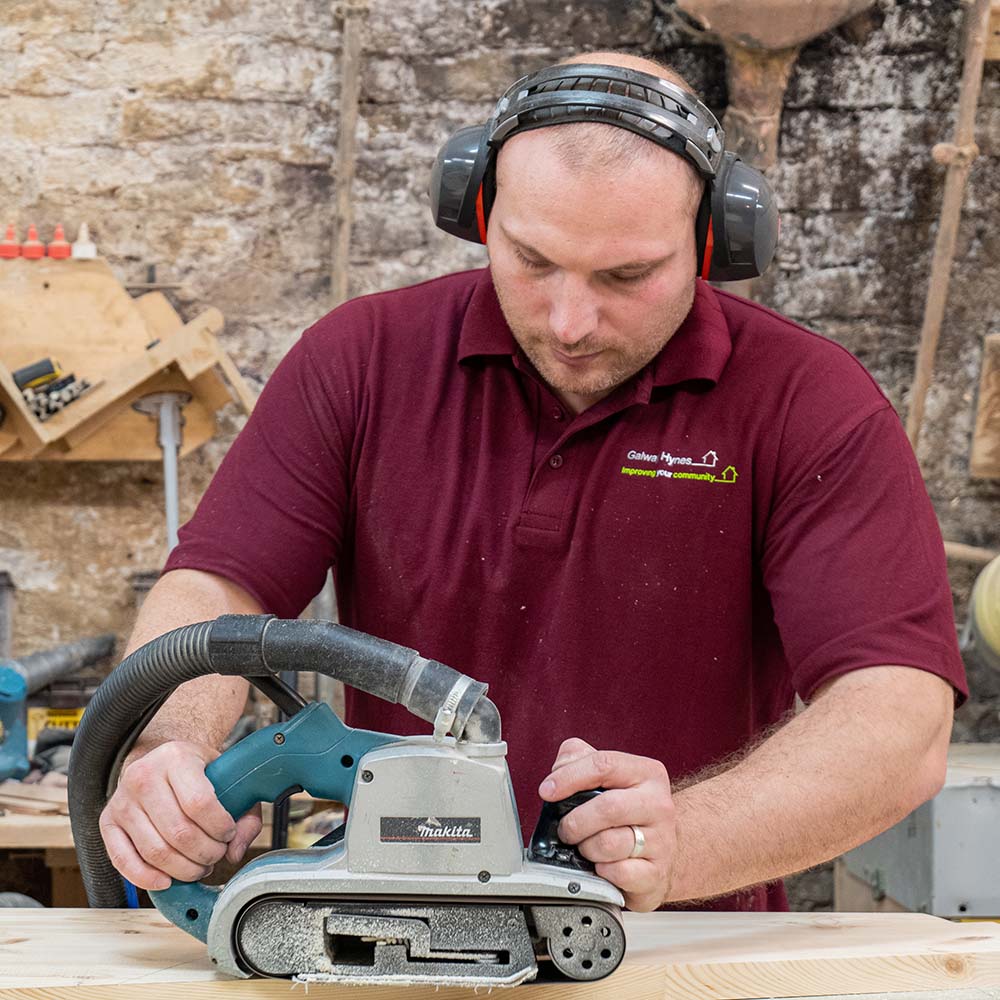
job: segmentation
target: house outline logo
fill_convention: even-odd
[[[713,484],[735,485],[740,474],[734,464],[727,464],[720,473],[715,471],[721,463],[716,449],[708,449],[697,462],[692,456],[674,454],[668,450],[651,450],[629,449],[625,457],[627,462],[620,467],[620,474],[627,477],[692,481]]]

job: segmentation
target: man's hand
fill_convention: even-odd
[[[580,791],[603,787],[604,793],[566,814],[559,827],[559,836],[565,843],[577,845],[581,855],[596,863],[596,873],[621,888],[628,908],[634,911],[650,911],[661,905],[669,891],[676,849],[676,828],[669,776],[661,761],[614,751],[598,751],[581,739],[563,741],[550,775],[538,789],[543,800],[558,801]],[[632,826],[638,827],[645,841],[640,858],[631,856],[637,842]]]
[[[209,745],[195,742],[171,741],[157,747],[124,768],[118,787],[100,816],[100,829],[112,865],[133,884],[150,891],[168,889],[172,878],[187,882],[203,879],[223,857],[236,864],[262,828],[259,808],[235,822],[219,802],[212,785],[205,774],[205,767],[220,754]]]

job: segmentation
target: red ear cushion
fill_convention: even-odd
[[[483,184],[480,183],[477,194],[476,201],[476,216],[478,227],[480,242],[485,245],[487,242],[487,226],[486,222],[483,198]]]
[[[710,218],[708,225],[705,242],[705,249],[702,262],[701,271],[701,277],[707,281],[711,267],[711,262],[714,243],[713,224]]]

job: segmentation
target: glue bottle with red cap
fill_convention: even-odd
[[[9,224],[6,230],[6,234],[3,240],[0,240],[0,259],[13,259],[21,256],[21,246],[16,237],[16,230],[14,224]]]
[[[71,254],[71,245],[66,239],[62,224],[57,224],[55,230],[52,241],[48,244],[47,253],[50,258],[59,259],[69,258]]]
[[[21,250],[22,256],[27,259],[39,259],[45,256],[45,245],[39,240],[36,227],[32,224],[28,228],[27,238],[22,245]]]

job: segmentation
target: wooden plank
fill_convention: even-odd
[[[853,912],[894,913],[908,912],[906,908],[892,897],[886,896],[877,900],[870,885],[848,869],[847,864],[841,857],[834,862],[834,909],[839,912]]]
[[[240,403],[247,414],[252,412],[255,402],[255,398],[249,387],[243,378],[236,365],[226,353],[220,351],[217,359],[219,367],[233,389]]]
[[[613,976],[595,983],[544,983],[528,987],[534,1000],[566,1000],[584,996],[589,1000],[687,1000],[817,996],[953,989],[1000,987],[1000,926],[956,924],[923,914],[804,914],[679,912],[625,915],[628,949],[624,963]],[[215,971],[202,945],[153,911],[89,910],[0,910],[0,1000],[116,1000],[140,996],[145,1000],[190,1000],[215,997],[289,998],[297,991],[286,980],[233,980]],[[471,988],[367,987],[367,1000],[470,1000],[477,994]],[[309,984],[309,1000],[351,999],[360,996],[355,987]]]
[[[970,475],[980,478],[1000,478],[1000,332],[985,336],[978,400],[977,414],[970,459]]]
[[[988,60],[1000,60],[1000,0],[994,0],[991,4],[986,46],[984,58]]]
[[[213,367],[190,378],[199,398],[218,409],[234,398],[241,404],[247,413],[252,410],[254,399],[241,375],[236,367],[214,341],[209,339]],[[161,292],[152,292],[135,300],[152,334],[161,338],[174,334],[185,325]],[[214,336],[223,329],[224,321],[219,310],[211,309],[197,316],[193,323],[202,323],[202,328]],[[222,375],[216,370],[216,366],[222,370]]]
[[[63,805],[67,804],[68,798],[67,787],[36,783],[30,784],[13,780],[6,780],[0,783],[0,793]]]
[[[40,458],[64,458],[68,460],[135,460],[162,461],[162,453],[157,442],[158,433],[156,420],[132,409],[132,403],[143,396],[162,391],[191,392],[191,385],[179,372],[168,369],[151,377],[120,396],[116,410],[99,414],[68,433],[65,439],[71,450],[58,455],[52,446],[41,454]],[[199,447],[214,436],[216,425],[214,410],[199,399],[192,399],[183,409],[184,424],[181,451],[182,456]]]
[[[162,292],[154,291],[134,299],[136,306],[139,310],[152,337],[163,337],[182,327],[183,321]]]
[[[65,794],[60,798],[52,798],[45,794],[36,794],[30,786],[8,788],[0,785],[0,809],[22,812],[32,811],[43,814],[56,814],[69,815],[68,804]],[[20,784],[16,782],[7,782],[3,784],[16,786]]]
[[[255,403],[255,399],[249,387],[243,378],[236,365],[226,353],[220,351],[217,359],[219,367],[232,387],[239,401],[247,414],[251,413]]]
[[[10,813],[0,816],[0,849],[29,850],[65,849],[74,850],[74,843],[68,816],[62,814],[48,815],[27,815]],[[255,849],[269,849],[271,829],[266,824],[251,846]]]
[[[217,367],[214,367],[191,379],[191,383],[195,394],[195,400],[203,403],[216,411],[234,400],[234,396],[230,391],[225,381],[220,377]]]
[[[21,450],[29,457],[44,448],[50,439],[44,429],[44,425],[35,418],[16,385],[10,371],[0,363],[0,406],[3,406],[5,413],[4,432],[18,435]]]
[[[52,847],[75,848],[68,817],[62,815],[38,816],[8,814],[0,817],[0,849],[39,850]]]
[[[50,878],[52,897],[52,906],[56,908],[86,908],[88,904],[86,892],[78,866],[74,863],[66,866],[52,865],[47,862],[50,873]]]
[[[959,787],[977,785],[1000,786],[1000,743],[952,743],[949,747],[948,754],[946,783],[947,787]]]
[[[49,803],[0,794],[0,812],[33,815],[60,814],[60,807],[54,803]]]
[[[135,301],[119,282],[107,262],[100,258],[90,261],[45,259],[34,261],[19,259],[5,262],[0,272],[0,296],[5,304],[0,323],[0,359],[11,370],[45,357],[52,357],[61,364],[63,370],[91,380],[109,375],[120,365],[122,356],[141,354],[151,337]]]

